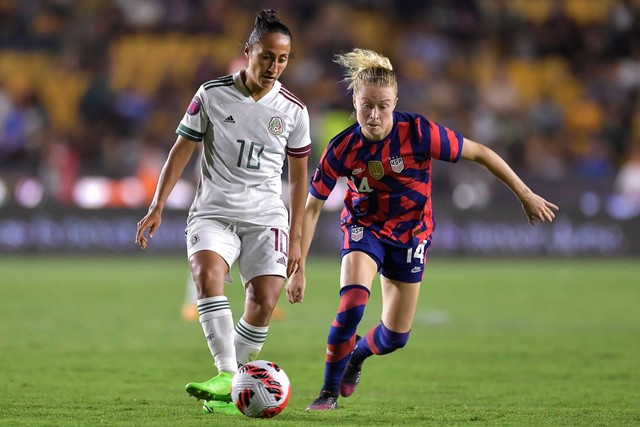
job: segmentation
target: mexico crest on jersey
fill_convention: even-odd
[[[368,168],[370,175],[374,178],[379,180],[380,179],[384,176],[384,170],[383,165],[381,161],[369,161],[368,164]]]
[[[352,226],[351,229],[351,240],[355,242],[356,242],[360,241],[363,237],[363,227],[361,226]]]
[[[390,159],[390,163],[392,171],[396,173],[400,173],[404,168],[404,164],[402,156],[395,156],[397,157],[393,157]]]
[[[283,133],[284,129],[284,123],[282,118],[280,117],[272,117],[269,123],[268,128],[269,132],[270,132],[275,135],[279,135]]]

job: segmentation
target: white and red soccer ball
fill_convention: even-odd
[[[271,418],[283,411],[289,400],[291,393],[290,381],[284,370],[274,363],[263,360],[256,360],[241,366],[232,381],[231,390],[232,400],[238,409],[246,416],[256,418]]]

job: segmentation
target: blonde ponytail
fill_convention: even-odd
[[[390,60],[386,57],[374,51],[357,48],[354,48],[351,52],[335,55],[334,61],[343,67],[345,71],[345,77],[342,81],[346,83],[349,90],[356,91],[365,85],[372,85],[382,87],[393,87],[397,89],[397,80]]]

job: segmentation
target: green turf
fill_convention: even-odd
[[[181,321],[178,313],[183,299],[186,264],[182,258],[154,258],[144,254],[123,258],[28,258],[4,257],[0,261],[0,425],[39,425],[273,425],[302,426],[409,425],[640,425],[640,260],[449,260],[433,258],[430,262],[408,347],[391,355],[367,360],[359,389],[350,399],[340,399],[341,409],[328,413],[309,413],[303,409],[316,396],[322,381],[326,333],[337,306],[337,260],[315,260],[309,264],[308,288],[304,304],[291,306],[282,299],[285,319],[274,322],[261,357],[281,364],[292,380],[293,393],[288,408],[274,420],[253,420],[235,416],[202,414],[199,403],[183,391],[185,382],[206,380],[215,373],[199,324]],[[365,332],[380,319],[380,294],[377,282],[359,332]],[[235,316],[240,313],[243,293],[238,285],[228,288]]]

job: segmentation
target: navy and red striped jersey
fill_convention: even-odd
[[[311,183],[310,194],[325,201],[333,189],[338,178],[342,176],[348,178],[348,189],[345,195],[341,220],[343,225],[360,225],[366,227],[382,240],[398,246],[407,247],[430,236],[435,227],[431,199],[431,182],[432,158],[455,163],[460,157],[463,141],[462,135],[435,123],[418,114],[402,112],[393,112],[393,129],[386,138],[377,142],[366,140],[358,124],[354,124],[332,139],[323,154]]]

